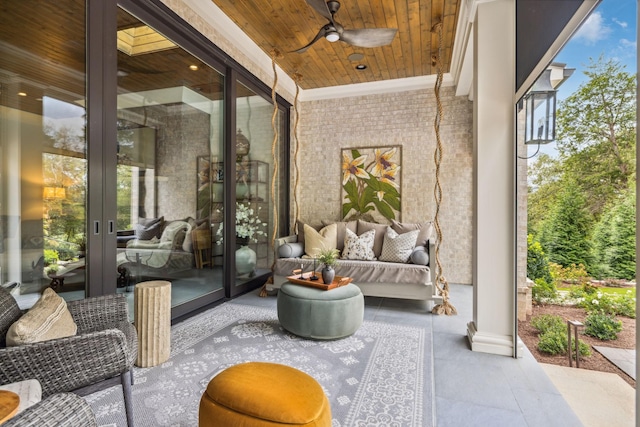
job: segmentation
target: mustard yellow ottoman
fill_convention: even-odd
[[[322,389],[315,379],[303,372],[285,365],[261,362],[250,362],[233,366],[221,372],[210,381],[201,399],[199,409],[199,427],[215,426],[234,427],[271,427],[280,426],[331,427],[332,420],[329,402]]]

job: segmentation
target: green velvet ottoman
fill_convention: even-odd
[[[362,324],[364,313],[364,298],[359,288],[353,283],[330,290],[323,290],[289,283],[282,285],[278,292],[277,303],[278,318],[284,329],[296,335],[307,338],[320,339],[335,339],[345,337],[354,333]]]

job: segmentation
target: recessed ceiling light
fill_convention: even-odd
[[[367,66],[363,64],[359,64],[355,66],[355,69],[361,71],[366,69],[367,67]]]
[[[18,92],[17,95],[19,96],[26,97],[27,95],[27,93],[23,92]]]
[[[189,68],[190,70],[195,71],[199,69],[199,67],[198,66],[194,64],[195,65],[190,65]]]
[[[348,58],[351,61],[359,61],[363,59],[364,57],[365,56],[361,53],[353,53],[349,55]]]

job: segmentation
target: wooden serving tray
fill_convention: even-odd
[[[333,282],[329,284],[324,283],[320,272],[315,272],[318,279],[314,281],[307,279],[313,275],[313,272],[307,272],[302,275],[303,279],[301,279],[299,273],[295,275],[286,277],[292,283],[304,286],[313,287],[319,289],[325,290],[329,290],[346,285],[352,282],[352,278],[349,277],[335,276]]]

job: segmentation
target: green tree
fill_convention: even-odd
[[[565,171],[574,178],[585,195],[588,209],[597,218],[604,209],[606,205],[627,189],[635,173],[636,92],[636,81],[635,74],[625,72],[624,66],[613,60],[600,56],[596,62],[592,59],[585,72],[588,79],[575,92],[560,103],[557,116],[558,149],[563,160]]]
[[[584,196],[574,181],[568,179],[560,194],[557,202],[554,206],[548,219],[543,222],[540,237],[540,241],[550,261],[566,267],[572,264],[590,266],[592,258],[590,249],[589,232],[592,222],[589,214],[586,209]]]
[[[540,224],[549,217],[550,207],[554,205],[563,186],[563,162],[544,153],[539,155],[536,159],[529,167],[528,171],[529,179],[527,208],[528,218],[527,223],[528,229],[528,233],[538,235]]]
[[[636,260],[635,252],[636,250],[636,228],[635,205],[636,201],[635,192],[635,188],[632,187],[624,198],[613,208],[612,221],[611,245],[610,256],[608,260],[612,275],[617,278],[631,279],[635,278],[636,268],[635,270]]]
[[[595,224],[592,239],[593,261],[590,271],[596,278],[600,279],[609,277],[613,277],[610,267],[609,262],[611,258],[612,247],[613,243],[612,238],[613,209],[609,207],[604,210],[599,221]]]
[[[633,279],[635,275],[635,232],[636,228],[635,207],[635,188],[633,185],[625,194],[614,202],[608,205],[594,229],[592,244],[594,259],[592,271],[597,278],[616,278]]]

